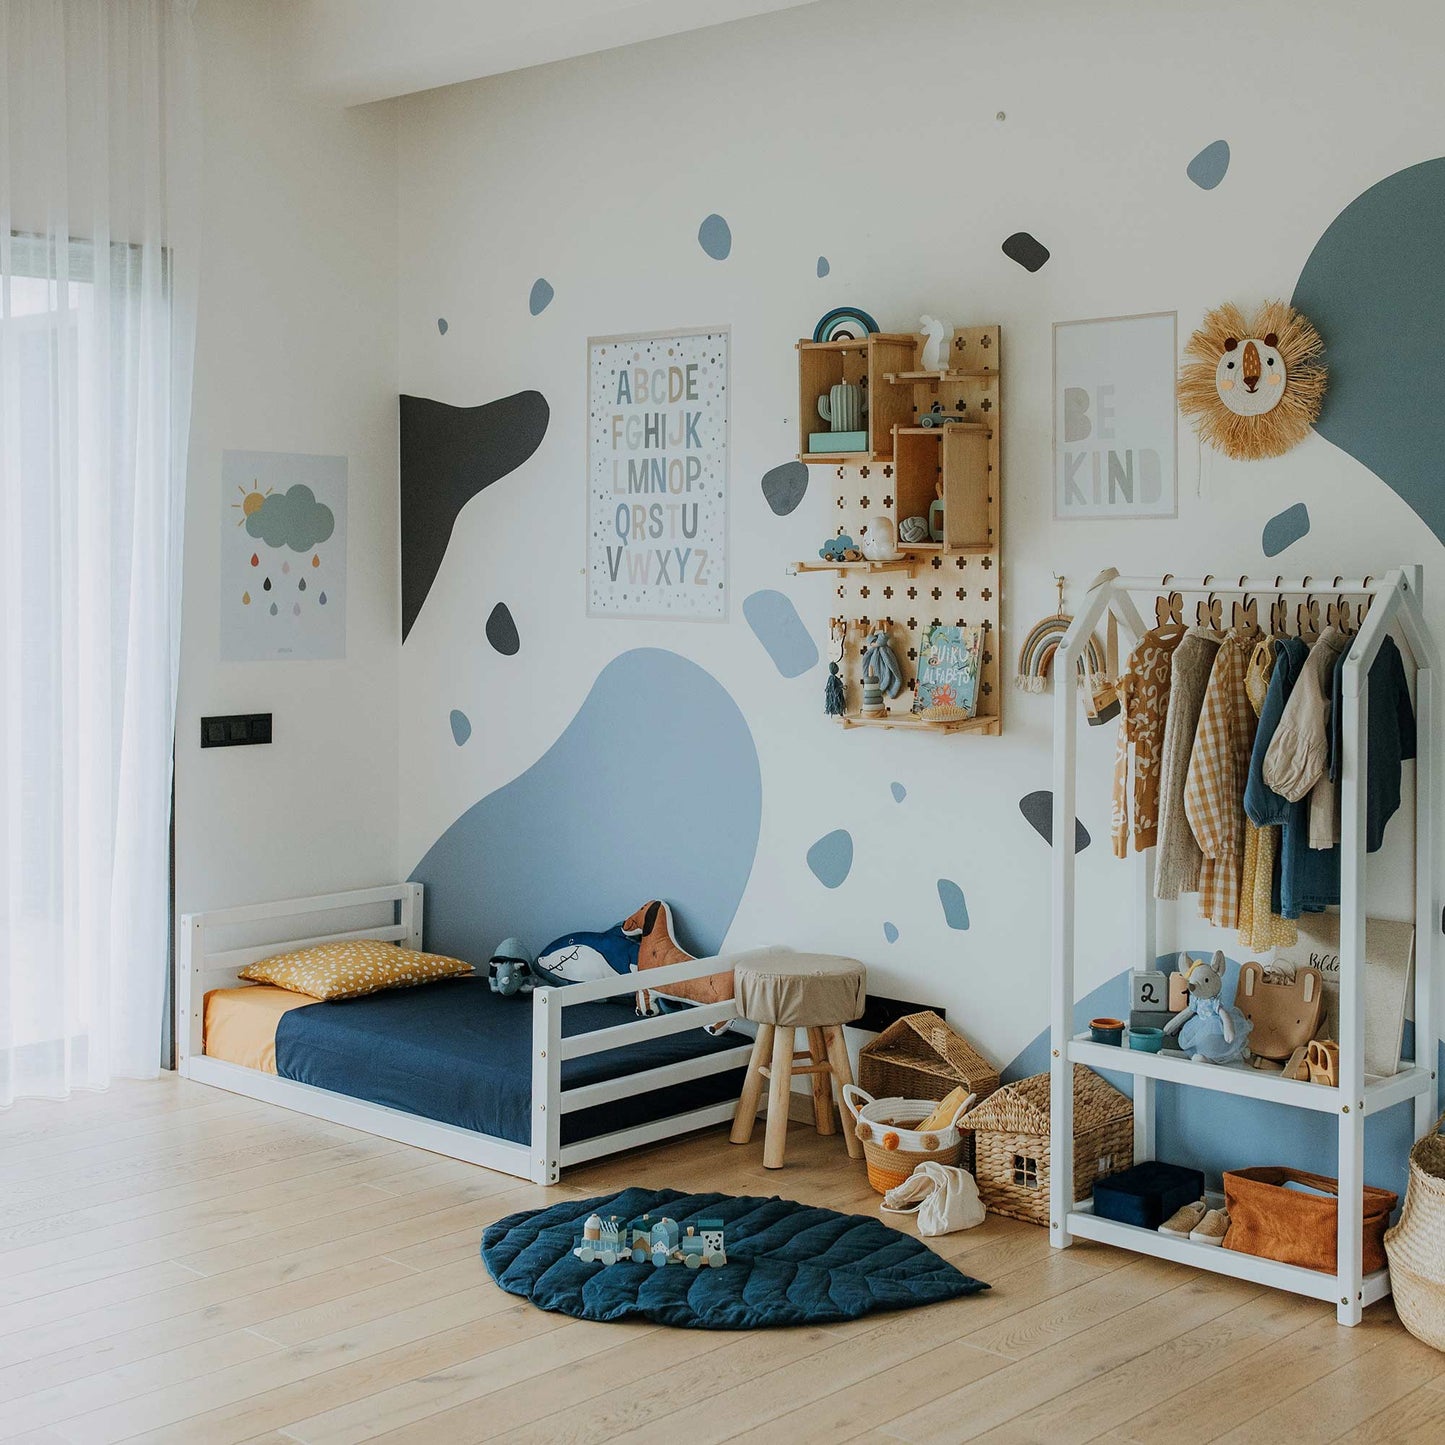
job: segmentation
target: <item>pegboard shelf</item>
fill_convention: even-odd
[[[829,621],[830,661],[837,661],[845,695],[841,726],[993,736],[1002,732],[1003,680],[999,641],[1001,579],[1001,334],[998,325],[954,328],[948,343],[949,368],[922,370],[923,336],[885,333],[843,343],[799,342],[799,460],[833,467],[836,475],[813,473],[815,487],[830,486],[829,526],[864,547],[875,518],[886,517],[896,530],[905,519],[923,517],[938,540],[898,544],[899,558],[885,563],[835,563],[810,559],[788,565],[790,575],[833,573],[834,597]],[[924,630],[935,624],[979,634],[981,649],[975,717],[950,723],[930,722],[910,712]],[[808,453],[809,438],[821,427],[817,401],[841,381],[866,392],[866,453]],[[883,717],[861,717],[861,657],[871,633],[886,634],[905,685]]]

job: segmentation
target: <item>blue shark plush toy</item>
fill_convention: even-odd
[[[578,932],[559,938],[545,948],[532,967],[538,982],[550,985],[565,985],[637,972],[640,940],[628,937],[619,925],[603,932]]]

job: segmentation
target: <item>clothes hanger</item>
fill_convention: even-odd
[[[1218,632],[1222,630],[1222,604],[1211,590],[1196,606],[1196,622],[1199,627]],[[1207,588],[1212,581],[1212,574],[1207,574],[1202,581]]]
[[[1248,642],[1257,642],[1263,634],[1258,619],[1258,603],[1252,595],[1245,593],[1231,605],[1231,626],[1242,639]],[[1247,578],[1242,575],[1239,580],[1239,587],[1243,587]]]
[[[1357,628],[1362,627],[1370,609],[1373,598],[1372,594],[1366,593],[1357,606],[1356,615],[1356,622]],[[1367,589],[1373,581],[1372,577],[1367,575],[1363,584]]]
[[[1305,591],[1305,599],[1298,605],[1296,618],[1298,637],[1312,646],[1318,640],[1320,633],[1320,623],[1318,602],[1308,590],[1312,579],[1307,576],[1302,580]]]
[[[1347,636],[1353,636],[1356,630],[1353,618],[1353,610],[1343,593],[1337,593],[1335,601],[1326,608],[1326,617],[1328,624],[1335,627]],[[1337,576],[1332,585],[1338,587],[1342,579]]]
[[[1182,616],[1183,600],[1182,594],[1176,591],[1170,591],[1156,598],[1155,608],[1156,628],[1163,629],[1182,626]],[[1172,579],[1173,574],[1165,574],[1161,579],[1160,587],[1162,593]]]
[[[1290,636],[1288,625],[1288,605],[1282,592],[1278,590],[1282,585],[1282,575],[1277,575],[1275,584],[1277,589],[1276,598],[1270,608],[1270,635],[1278,641],[1284,641]]]

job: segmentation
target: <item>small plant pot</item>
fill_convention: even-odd
[[[1102,1017],[1092,1019],[1089,1024],[1092,1041],[1117,1047],[1123,1043],[1124,1022],[1116,1018]]]
[[[1131,1050],[1153,1053],[1159,1053],[1163,1048],[1164,1034],[1162,1029],[1150,1027],[1131,1028],[1128,1034],[1128,1045]]]

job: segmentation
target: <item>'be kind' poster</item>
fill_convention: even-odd
[[[589,340],[588,616],[721,620],[727,617],[727,528],[729,331],[718,329],[673,334],[604,338]]]

